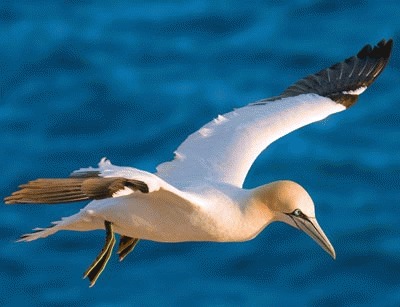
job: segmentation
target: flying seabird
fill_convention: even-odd
[[[280,221],[304,231],[335,259],[335,251],[316,219],[313,201],[303,187],[292,181],[285,180],[269,183],[253,189],[244,189],[242,185],[251,166],[259,154],[271,143],[292,131],[333,114],[347,109],[357,101],[359,95],[369,87],[384,69],[390,56],[393,42],[382,40],[374,47],[367,45],[355,55],[326,69],[297,81],[278,96],[258,101],[219,116],[189,136],[176,150],[174,160],[160,164],[155,174],[130,167],[113,166],[110,161],[103,158],[96,168],[82,168],[71,173],[68,178],[36,179],[20,186],[18,191],[5,198],[5,204],[55,204],[91,200],[88,205],[75,214],[55,222],[49,228],[35,228],[33,233],[23,235],[18,241],[30,241],[49,236],[61,230],[87,231],[105,228],[106,238],[104,246],[97,257],[84,274],[93,286],[107,263],[116,242],[115,233],[120,235],[118,251],[119,259],[123,260],[134,248],[140,239],[164,242],[202,241],[231,242],[247,241],[255,237],[271,222]]]

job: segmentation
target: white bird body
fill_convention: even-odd
[[[56,226],[30,235],[24,240],[29,241],[52,234],[57,230],[69,230],[86,231],[104,228],[104,219],[113,223],[115,232],[127,236],[161,242],[208,241],[226,242],[231,241],[244,241],[255,237],[270,221],[260,214],[259,209],[252,199],[252,190],[246,190],[224,184],[217,186],[204,182],[194,186],[179,190],[161,180],[154,175],[148,174],[158,181],[159,188],[148,193],[133,193],[121,196],[92,201],[78,213],[72,216],[65,218],[61,222],[56,222]],[[99,167],[107,169],[114,167],[108,160],[102,160]],[[126,167],[122,171],[136,170]],[[119,176],[118,171],[112,175]]]
[[[123,200],[113,201],[102,206],[97,202],[107,202],[102,200],[92,202],[86,209],[86,213],[90,209],[96,217],[100,215],[101,221],[108,220],[114,224],[115,232],[133,237],[161,242],[208,241],[224,242],[229,241],[243,241],[254,237],[266,223],[264,218],[257,222],[253,220],[247,207],[242,211],[239,205],[244,205],[217,189],[209,188],[204,188],[202,196],[197,193],[185,192],[181,193],[184,198],[168,191],[162,190],[153,193],[153,195],[128,196]],[[104,228],[102,221],[99,228]]]
[[[132,250],[140,239],[164,242],[198,241],[237,242],[252,239],[270,223],[276,221],[284,222],[307,233],[326,251],[335,259],[335,250],[316,221],[313,201],[309,195],[299,184],[289,181],[278,181],[253,189],[242,189],[243,183],[251,166],[260,153],[271,143],[292,131],[345,109],[354,104],[358,97],[377,77],[388,63],[393,41],[381,41],[373,48],[367,45],[356,55],[317,73],[303,78],[288,88],[279,96],[259,101],[219,116],[188,137],[177,149],[174,160],[160,164],[157,168],[157,173],[153,174],[133,168],[115,166],[103,158],[97,168],[82,168],[72,173],[69,179],[38,179],[20,186],[20,190],[5,198],[6,204],[31,203],[44,203],[53,204],[86,200],[92,201],[77,214],[62,219],[49,228],[36,228],[36,232],[22,236],[20,241],[30,241],[48,236],[60,230],[85,231],[99,229],[106,229],[106,242],[103,249],[84,275],[94,284],[107,263],[115,242],[114,232],[121,235],[118,252],[121,260]]]

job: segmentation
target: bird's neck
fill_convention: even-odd
[[[266,225],[270,224],[271,222],[275,221],[275,214],[272,203],[269,203],[265,200],[272,200],[271,196],[271,192],[273,184],[266,184],[253,189],[249,190],[249,195],[247,203],[249,209],[249,213],[253,211],[258,213],[264,220]]]
[[[254,238],[267,226],[272,222],[276,220],[273,212],[267,207],[263,201],[264,193],[267,193],[268,187],[266,186],[262,186],[256,189],[248,190],[242,190],[243,192],[242,197],[240,203],[240,217],[236,215],[237,218],[235,227],[237,231],[235,232],[238,237],[234,241],[245,241],[250,240]]]

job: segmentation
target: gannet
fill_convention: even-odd
[[[303,231],[319,244],[335,260],[335,250],[316,220],[313,200],[303,187],[293,181],[281,180],[250,189],[243,189],[243,183],[251,166],[260,153],[271,143],[292,131],[350,107],[357,101],[359,95],[369,87],[384,69],[390,56],[393,42],[382,40],[374,47],[367,45],[355,55],[328,68],[299,80],[278,96],[260,100],[217,117],[189,136],[176,150],[174,160],[160,164],[155,174],[131,167],[114,166],[104,157],[96,168],[82,168],[71,173],[68,178],[38,179],[19,186],[20,189],[4,200],[6,204],[55,204],[91,200],[88,204],[76,214],[52,223],[49,228],[35,228],[33,233],[23,235],[18,241],[31,241],[51,235],[61,230],[86,231],[105,229],[106,235],[104,247],[84,274],[93,286],[109,260],[116,241],[115,233],[120,235],[118,250],[119,259],[123,260],[134,248],[140,239],[162,242],[204,241],[225,242],[239,242],[253,239],[269,224],[276,221],[283,222]]]

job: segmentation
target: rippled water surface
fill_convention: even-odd
[[[400,306],[400,98],[399,78],[400,6],[397,1],[347,1],[344,6],[332,1],[251,1],[183,1],[120,1],[116,4],[85,1],[73,4],[66,1],[17,1],[0,4],[0,157],[1,161],[0,194],[3,198],[22,183],[38,177],[63,177],[79,167],[94,165],[105,155],[114,163],[154,171],[156,165],[172,158],[172,152],[188,134],[216,116],[256,100],[278,94],[294,81],[354,54],[366,43],[376,43],[382,38],[394,37],[395,43],[393,56],[386,70],[352,109],[295,132],[279,140],[260,156],[250,173],[245,186],[252,187],[277,179],[290,179],[301,183],[313,197],[320,222],[336,248],[337,260],[333,260],[304,234],[283,224],[273,224],[251,242],[223,244],[211,243],[164,244],[142,241],[122,264],[114,254],[95,287],[90,289],[81,276],[103,245],[104,232],[77,233],[61,232],[54,236],[27,244],[13,242],[19,235],[79,210],[85,203],[55,206],[2,206],[0,224],[1,241],[0,258],[0,305],[149,306],[163,305],[186,306],[334,306],[345,305]]]

